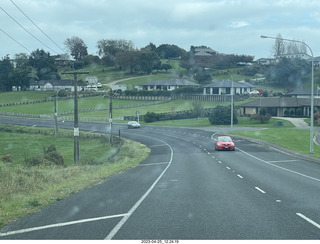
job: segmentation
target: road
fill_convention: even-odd
[[[116,175],[93,187],[77,193],[46,208],[39,212],[27,216],[2,228],[0,232],[0,239],[100,239],[127,240],[140,239],[165,240],[211,240],[286,239],[320,239],[320,164],[315,163],[282,151],[241,138],[236,138],[236,151],[214,151],[210,136],[218,131],[197,129],[144,126],[140,129],[128,129],[123,125],[113,125],[116,133],[120,128],[121,136],[146,144],[151,150],[150,156],[137,167]],[[97,123],[78,123],[82,130],[105,132],[107,126]],[[22,119],[18,124],[38,126],[53,126],[53,122],[30,119]],[[65,122],[59,127],[72,128],[73,123]],[[13,121],[4,117],[0,117],[0,122],[7,119]]]

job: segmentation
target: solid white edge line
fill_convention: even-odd
[[[284,170],[289,172],[292,173],[302,176],[306,178],[320,182],[320,179],[315,178],[298,172],[282,167],[268,162],[255,156],[253,156],[253,155],[246,152],[240,149],[237,150],[240,151],[245,154],[247,154],[247,155],[260,161],[271,166]]]
[[[11,231],[3,233],[0,233],[0,237],[9,235],[20,234],[35,231],[44,229],[55,228],[64,226],[77,224],[82,223],[90,222],[107,219],[121,217],[128,215],[126,214],[119,214],[117,215],[113,215],[100,217],[85,219],[73,221],[66,222],[48,225],[36,227],[28,228],[19,230]]]
[[[144,200],[150,193],[158,182],[159,181],[170,166],[173,158],[173,150],[171,146],[167,143],[159,139],[155,139],[161,141],[166,144],[170,148],[171,152],[171,155],[170,160],[167,166],[164,170],[156,180],[146,192],[133,206],[128,212],[120,221],[111,231],[104,239],[107,240],[111,240],[117,233],[126,222],[129,218],[140,205]]]
[[[300,213],[296,213],[297,215],[313,225],[319,229],[320,229],[320,225],[309,218]]]

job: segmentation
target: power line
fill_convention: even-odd
[[[40,40],[36,37],[30,32],[25,28],[16,20],[6,11],[1,7],[0,7],[3,12],[5,13],[15,22],[23,29],[35,39],[41,43],[43,45],[55,53],[58,54],[57,52],[56,52],[48,46],[45,44]]]
[[[67,51],[62,48],[53,40],[33,21],[32,21],[30,17],[21,10],[22,9],[18,7],[17,4],[15,4],[13,0],[10,0],[21,13],[34,25],[35,25],[40,32],[41,32],[53,43],[61,50],[65,53]]]
[[[10,36],[10,35],[0,28],[0,31],[4,33],[6,35],[11,39],[14,41],[22,47],[31,53],[31,51],[19,42],[17,40]]]

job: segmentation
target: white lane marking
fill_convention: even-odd
[[[299,175],[306,178],[320,182],[320,179],[315,178],[298,172],[282,167],[274,164],[270,163],[269,162],[252,155],[253,154],[250,154],[240,149],[237,149],[240,151],[245,154],[258,160],[264,163],[277,168]]]
[[[298,160],[280,160],[276,161],[267,161],[270,163],[276,163],[285,162],[289,162],[300,161]]]
[[[229,167],[225,167],[229,170],[232,168]]]
[[[219,162],[221,165],[222,162],[218,160],[218,164]]]
[[[82,223],[97,221],[107,219],[122,217],[126,216],[128,214],[119,214],[117,215],[113,215],[100,217],[94,218],[85,219],[74,221],[60,223],[42,226],[29,228],[14,231],[10,231],[5,233],[0,233],[1,238],[3,236],[18,234],[20,234],[35,231],[52,228],[62,227],[64,226],[77,224]]]
[[[297,215],[313,225],[319,229],[320,229],[320,225],[314,221],[300,213],[296,213]]]
[[[242,179],[243,179],[243,176],[242,176],[238,174],[237,175],[238,177]]]
[[[256,189],[262,193],[267,193],[258,187],[255,187],[255,189]]]
[[[173,148],[167,143],[159,139],[153,138],[162,142],[167,145],[170,149],[171,150],[171,154],[169,162],[167,166],[155,181],[151,186],[145,193],[133,206],[128,212],[119,222],[104,239],[107,240],[111,240],[117,233],[126,222],[129,218],[135,211],[140,205],[144,200],[150,193],[158,182],[159,181],[170,166],[172,162],[173,156]],[[149,136],[145,136],[143,137],[147,137]],[[144,135],[139,135],[142,136]]]
[[[149,166],[160,165],[167,164],[170,162],[158,162],[160,163],[156,163],[144,164],[140,164],[139,167],[145,166]]]

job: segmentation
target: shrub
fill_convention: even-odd
[[[9,154],[5,154],[7,155],[3,155],[1,158],[1,161],[8,163],[11,163],[12,161],[12,156]]]
[[[230,124],[231,118],[231,110],[230,106],[228,107],[219,105],[214,109],[212,113],[209,117],[209,120],[212,125],[226,125]],[[238,120],[234,112],[233,117],[233,124],[237,124],[238,122]]]
[[[147,112],[145,116],[144,117],[144,121],[147,123],[154,122],[158,120],[157,115],[156,113],[152,112]]]
[[[24,162],[26,166],[34,166],[47,165],[66,166],[62,155],[61,154],[57,152],[56,146],[52,145],[51,145],[47,148],[44,147],[43,150],[44,154],[43,155],[35,156],[31,158],[25,158],[25,160]]]

